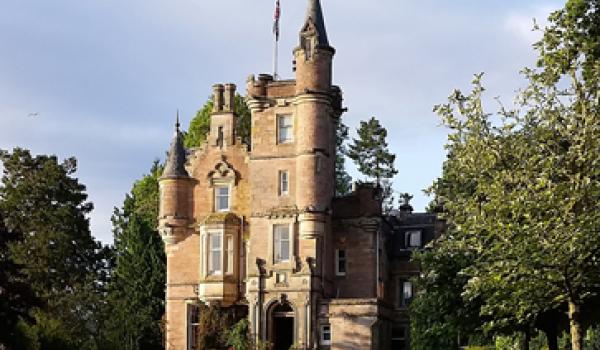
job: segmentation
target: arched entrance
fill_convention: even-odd
[[[294,343],[294,310],[288,302],[277,302],[272,308],[270,315],[270,320],[271,320],[269,329],[270,331],[269,341],[273,344],[273,350],[289,350]]]

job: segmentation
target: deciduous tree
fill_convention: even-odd
[[[213,108],[213,102],[209,99],[190,122],[189,127],[184,139],[184,144],[186,148],[198,147],[206,140],[206,136],[210,130],[210,118]],[[249,146],[251,145],[251,113],[242,95],[236,94],[235,99],[235,112],[238,117],[236,128],[236,133],[238,137],[240,137],[243,143]]]

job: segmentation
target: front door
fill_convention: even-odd
[[[273,309],[272,316],[272,332],[271,341],[274,346],[274,350],[289,350],[294,344],[294,313],[289,304],[280,304]]]

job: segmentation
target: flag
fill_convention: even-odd
[[[281,12],[280,5],[280,1],[278,0],[276,1],[276,5],[274,17],[273,33],[275,36],[277,41],[279,40],[279,36],[280,32],[279,23]]]

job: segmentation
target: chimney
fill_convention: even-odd
[[[213,112],[219,112],[223,111],[224,99],[224,86],[221,84],[215,84],[213,87]]]
[[[235,110],[235,99],[236,85],[234,84],[229,83],[224,85],[224,111],[229,112],[234,112]]]

